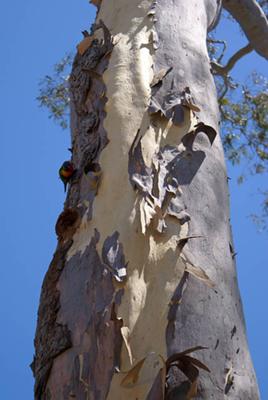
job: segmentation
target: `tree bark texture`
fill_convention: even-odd
[[[35,399],[42,400],[127,400],[231,399],[259,400],[257,384],[247,344],[243,314],[237,282],[229,220],[228,191],[223,151],[219,135],[219,119],[216,93],[206,46],[207,31],[213,28],[219,17],[221,3],[215,0],[155,0],[108,0],[94,1],[98,8],[97,20],[90,35],[79,44],[70,79],[72,102],[72,160],[77,170],[69,188],[64,210],[57,221],[58,247],[43,283],[35,342],[36,354],[32,367],[35,375]]]

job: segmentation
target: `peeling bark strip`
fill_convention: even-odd
[[[97,231],[95,237],[86,250],[82,258],[78,256],[73,257],[69,262],[65,271],[67,276],[74,275],[73,278],[76,279],[76,284],[69,287],[64,287],[62,292],[63,312],[71,327],[72,331],[78,330],[81,337],[81,343],[77,343],[79,347],[73,349],[74,354],[78,352],[74,360],[71,382],[69,386],[69,394],[78,399],[83,398],[105,399],[109,389],[110,380],[116,368],[120,368],[120,355],[122,340],[120,330],[122,326],[122,321],[117,319],[116,313],[116,309],[120,300],[120,296],[116,296],[111,277],[101,260],[96,250],[96,246],[99,239]],[[77,302],[70,307],[66,308],[64,304],[73,298],[77,298]],[[83,336],[89,339],[87,346],[83,345]],[[73,266],[80,271],[78,277]],[[67,282],[71,285],[72,280],[68,278]],[[73,320],[73,315],[76,315],[76,321]]]
[[[122,244],[118,241],[119,233],[115,232],[114,234],[106,239],[103,245],[102,254],[102,258],[105,265],[112,273],[115,278],[118,282],[123,282],[127,275],[127,269],[126,271],[127,264],[125,261]]]
[[[47,384],[47,388],[53,395],[52,399],[105,399],[109,390],[111,378],[116,370],[120,370],[120,356],[123,339],[121,333],[123,322],[117,315],[117,310],[124,290],[114,288],[112,276],[101,259],[96,248],[101,237],[96,229],[94,235],[82,256],[78,254],[67,261],[58,284],[60,295],[61,306],[58,315],[58,319],[67,325],[72,335],[72,348],[60,358],[55,359],[51,375]],[[111,237],[118,237],[115,232]],[[37,400],[44,400],[42,396]],[[122,249],[119,242],[119,248]]]
[[[103,120],[105,116],[104,106],[106,101],[105,94],[105,86],[102,80],[102,75],[108,65],[110,53],[113,47],[111,35],[105,25],[101,22],[93,27],[93,35],[101,29],[103,33],[103,40],[87,36],[78,47],[78,52],[74,61],[70,82],[70,90],[74,109],[77,116],[77,123],[78,131],[73,132],[72,149],[72,160],[76,167],[76,175],[68,194],[64,211],[60,214],[55,227],[60,243],[48,271],[43,284],[38,315],[38,321],[35,340],[36,355],[32,364],[32,368],[35,376],[35,399],[40,400],[54,399],[47,384],[53,363],[60,354],[72,347],[72,333],[67,324],[58,323],[58,315],[61,307],[60,292],[57,287],[64,266],[69,265],[65,258],[68,251],[72,244],[72,237],[81,222],[81,218],[85,212],[90,220],[92,204],[97,192],[101,176],[101,169],[97,161],[100,153],[107,143],[107,135],[103,127]],[[110,310],[106,309],[107,317],[104,322],[99,315],[100,323],[104,324],[103,331],[109,333],[111,337],[110,350],[115,355],[109,359],[116,361],[111,368],[112,373],[114,367],[119,365],[119,357],[122,340],[120,330],[123,322],[116,319],[113,306],[109,297]],[[106,277],[109,282],[112,299],[114,293],[111,277]],[[89,324],[88,330],[92,329],[96,336],[96,327]],[[86,352],[85,357],[84,368],[88,368],[86,362],[88,354]],[[119,297],[117,296],[112,300],[118,302]],[[117,343],[116,349],[111,345]],[[92,353],[89,359],[93,360]],[[78,355],[79,361],[82,357]],[[81,373],[83,377],[84,369]],[[60,396],[64,396],[62,391]],[[72,390],[76,391],[76,387]]]
[[[34,360],[31,366],[35,377],[35,399],[40,400],[46,398],[46,386],[53,363],[54,358],[72,346],[71,333],[67,326],[57,323],[57,316],[60,306],[60,293],[57,288],[57,284],[65,264],[65,258],[68,251],[72,244],[72,239],[66,243],[58,246],[43,283],[40,301],[40,306],[38,312],[38,320],[34,344],[36,353]]]
[[[165,217],[168,215],[176,218],[181,225],[191,220],[190,216],[186,211],[187,208],[183,199],[181,187],[190,184],[194,178],[206,156],[205,152],[200,150],[195,151],[193,147],[195,139],[200,132],[206,133],[212,145],[217,133],[212,127],[208,126],[203,123],[198,123],[194,131],[190,132],[183,137],[182,144],[176,147],[168,145],[164,146],[153,158],[152,163],[152,168],[147,167],[143,158],[141,146],[141,139],[140,131],[138,131],[129,153],[129,171],[130,181],[134,189],[137,189],[141,196],[140,205],[140,214],[142,233],[145,234],[147,227],[151,224],[157,232],[162,233],[166,230],[166,226]]]
[[[91,220],[92,214],[92,206],[94,198],[97,193],[101,177],[101,168],[97,162],[100,154],[103,149],[108,143],[107,134],[104,129],[103,122],[106,114],[104,110],[105,104],[107,100],[105,95],[106,89],[103,81],[102,76],[108,65],[109,61],[109,56],[113,48],[112,38],[109,31],[103,22],[101,21],[92,27],[92,35],[85,38],[78,46],[78,51],[74,61],[72,71],[70,77],[70,89],[73,111],[72,110],[73,118],[76,122],[76,129],[73,130],[72,147],[73,162],[77,168],[76,180],[73,183],[66,202],[66,207],[73,207],[79,205],[82,209],[81,213],[87,212],[87,218]],[[102,34],[102,38],[98,37]]]

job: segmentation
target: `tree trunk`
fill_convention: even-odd
[[[91,399],[96,400],[225,399],[258,400],[259,396],[246,338],[242,307],[238,290],[229,220],[228,190],[223,151],[219,135],[219,119],[216,93],[206,46],[207,31],[215,25],[220,11],[220,2],[215,0],[160,1],[138,0],[94,1],[99,8],[96,23],[90,35],[80,43],[70,79],[72,102],[72,159],[76,172],[70,184],[64,210],[57,221],[58,247],[43,283],[35,342],[36,356],[33,365],[36,380],[35,398],[39,400]]]

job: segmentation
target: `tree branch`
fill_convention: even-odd
[[[217,63],[220,63],[224,55],[227,48],[227,44],[225,40],[221,40],[212,38],[209,37],[207,40],[208,43],[219,44],[221,44],[223,47],[221,54],[218,58],[217,61]]]
[[[266,17],[263,11],[256,1],[257,0],[223,0],[223,7],[237,20],[255,51],[264,58],[268,59],[268,22]]]
[[[220,64],[216,62],[211,61],[211,65],[213,69],[216,73],[225,76],[223,75],[228,75],[228,74],[238,61],[244,56],[254,50],[251,44],[249,42],[249,44],[237,51],[229,60],[225,66],[223,66]]]

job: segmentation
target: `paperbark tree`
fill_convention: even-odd
[[[58,245],[42,287],[35,342],[36,354],[32,367],[35,375],[35,399],[154,400],[191,399],[260,399],[247,343],[243,315],[237,283],[229,218],[228,189],[224,158],[219,132],[219,115],[215,87],[206,45],[207,32],[215,26],[220,14],[221,2],[217,0],[182,1],[158,0],[93,0],[98,9],[96,24],[79,45],[70,78],[72,149],[72,162],[76,170],[70,182],[64,209],[57,222]],[[225,0],[222,4],[238,21],[254,49],[264,57],[268,56],[268,27],[265,15],[254,0]]]

